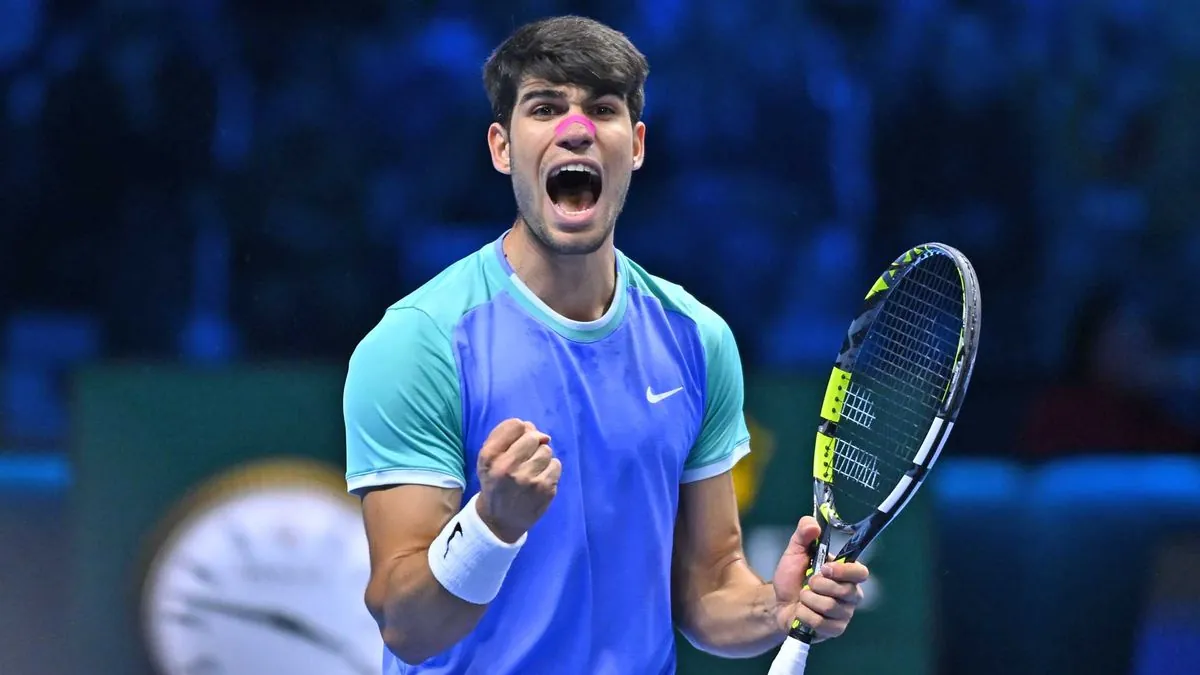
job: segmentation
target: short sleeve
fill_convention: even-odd
[[[456,363],[449,338],[428,315],[416,307],[390,308],[382,320],[361,340],[350,358],[343,396],[343,411],[346,435],[346,478],[349,492],[359,494],[370,488],[404,483],[463,488],[465,483],[460,394]]]
[[[704,349],[706,373],[705,405],[701,431],[686,461],[681,481],[686,483],[705,479],[728,471],[750,451],[750,436],[744,413],[744,392],[743,371],[740,356],[733,333],[724,321],[713,313],[708,322],[700,324],[701,337]]]

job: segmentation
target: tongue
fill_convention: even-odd
[[[580,190],[565,191],[560,194],[556,204],[561,210],[567,213],[578,213],[586,211],[595,205],[595,198],[590,188],[584,188]]]

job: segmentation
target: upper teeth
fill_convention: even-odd
[[[598,177],[598,172],[592,167],[588,165],[580,163],[573,163],[556,168],[551,175],[556,176],[565,171],[580,171],[585,172]]]

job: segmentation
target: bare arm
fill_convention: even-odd
[[[409,664],[419,663],[454,645],[473,630],[487,606],[469,603],[449,593],[433,576],[428,559],[428,549],[441,530],[460,508],[461,490],[415,485],[403,485],[369,492],[363,498],[363,513],[370,550],[371,574],[365,596],[366,605],[379,625],[384,642],[397,657]]]
[[[716,655],[733,658],[754,656],[779,645],[787,634],[777,618],[778,604],[773,586],[756,575],[745,559],[735,493],[731,473],[681,485],[673,575],[675,611],[680,630],[698,647]]]
[[[477,469],[482,489],[460,510],[462,490],[412,485],[373,490],[364,495],[363,510],[372,568],[365,601],[380,627],[385,644],[397,657],[410,664],[420,663],[454,645],[472,631],[498,591],[530,527],[543,514],[555,494],[562,467],[547,444],[550,439],[531,423],[509,418],[495,427],[480,450]]]

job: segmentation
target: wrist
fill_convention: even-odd
[[[525,541],[524,535],[512,542],[501,540],[482,520],[477,509],[478,494],[464,508],[449,521],[428,549],[427,558],[433,577],[451,594],[472,604],[485,605],[491,602],[499,592],[508,570]]]
[[[474,500],[476,513],[479,518],[495,537],[508,544],[515,544],[526,532],[503,526],[493,518],[487,509],[482,493],[479,493]]]
[[[770,609],[770,613],[777,636],[780,641],[784,640],[790,631],[792,622],[794,618],[793,604],[784,601],[779,598],[773,581],[767,583],[770,595],[769,603]]]

